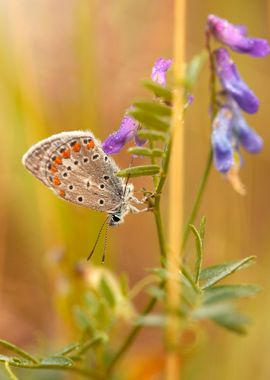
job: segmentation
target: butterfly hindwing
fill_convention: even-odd
[[[118,208],[123,199],[124,189],[124,185],[123,180],[115,175],[118,170],[118,168],[113,159],[107,156],[103,151],[100,142],[95,138],[91,132],[73,131],[75,132],[66,132],[54,135],[34,145],[23,157],[23,162],[27,169],[60,197],[66,200],[92,209],[109,212]]]

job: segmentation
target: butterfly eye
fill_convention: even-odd
[[[120,222],[121,218],[116,215],[112,215],[111,220],[116,223]]]

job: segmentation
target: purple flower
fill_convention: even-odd
[[[143,145],[145,141],[142,140],[137,137],[136,134],[139,127],[140,123],[127,114],[125,114],[120,125],[119,129],[108,136],[106,140],[103,141],[102,146],[103,149],[106,154],[110,154],[117,153],[121,150],[126,143],[134,138],[137,145]]]
[[[227,173],[233,165],[234,160],[233,153],[234,149],[231,140],[232,133],[231,129],[231,125],[232,115],[231,111],[226,108],[222,108],[218,113],[213,123],[213,129],[211,138],[212,142],[213,153],[214,159],[214,163],[218,171],[222,173]]]
[[[152,69],[151,78],[153,81],[161,85],[162,86],[166,86],[166,74],[172,63],[172,60],[170,59],[159,58],[155,63]]]
[[[211,138],[214,158],[214,163],[218,171],[222,173],[228,173],[234,165],[240,168],[242,162],[239,150],[240,146],[243,146],[249,153],[257,153],[262,149],[263,141],[259,135],[251,128],[248,125],[243,117],[237,104],[233,100],[229,100],[228,104],[221,108],[215,118],[212,127],[212,134]]]
[[[257,153],[261,151],[263,145],[263,141],[261,137],[251,128],[249,127],[237,106],[235,105],[233,109],[232,128],[235,134],[238,141],[248,152],[253,153]]]
[[[245,26],[239,25],[234,25],[230,23],[226,20],[218,17],[214,15],[208,15],[207,25],[209,30],[214,37],[220,42],[228,46],[233,50],[237,52],[250,54],[251,56],[258,57],[264,57],[270,53],[270,47],[267,40],[258,38],[253,38],[247,37],[247,30]]]
[[[230,95],[244,111],[251,114],[257,112],[259,107],[259,101],[257,97],[247,85],[241,78],[237,70],[236,66],[232,60],[227,50],[223,48],[220,48],[216,50],[215,49],[214,54],[217,74],[219,77],[221,83],[228,95]]]

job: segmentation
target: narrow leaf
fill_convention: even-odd
[[[214,304],[202,306],[197,309],[192,313],[192,317],[196,320],[210,319],[221,326],[226,328],[234,332],[242,334],[246,333],[246,326],[249,321],[247,317],[237,312],[232,304],[218,303],[220,304]]]
[[[212,318],[212,322],[213,321],[222,327],[223,327],[233,332],[240,334],[246,334],[247,332],[247,326],[250,322],[250,319],[246,316],[236,311],[231,312],[223,314],[224,315],[221,314]]]
[[[202,242],[203,243],[204,243],[205,231],[206,222],[206,218],[207,217],[203,216],[200,222],[200,224],[199,231]]]
[[[129,116],[130,115],[145,126],[151,128],[163,131],[167,131],[169,129],[170,123],[169,119],[166,120],[165,118],[160,118],[148,112],[136,109],[135,110],[129,111]]]
[[[201,271],[200,277],[200,281],[204,281],[204,285],[200,288],[205,289],[215,284],[226,277],[239,270],[247,267],[254,263],[255,257],[256,256],[250,256],[241,260],[229,262],[227,263],[216,265],[209,267],[206,268]]]
[[[158,131],[152,130],[142,129],[137,132],[138,137],[139,137],[142,139],[144,139],[152,141],[159,140],[166,141],[167,139],[167,137],[165,133]]]
[[[171,116],[172,112],[172,108],[163,103],[162,103],[155,101],[135,101],[133,104],[139,109],[146,111],[150,113],[154,113],[155,115],[162,116]]]
[[[0,355],[0,362],[8,362],[12,360],[12,358],[4,355]]]
[[[200,234],[194,225],[189,225],[189,226],[195,237],[196,250],[197,256],[196,255],[195,270],[195,283],[198,284],[199,279],[201,270],[202,262],[202,256],[203,252],[202,251],[203,247],[203,243]]]
[[[60,356],[58,355],[62,356],[63,354],[63,356],[68,354],[75,350],[76,350],[81,346],[77,343],[71,343],[69,344],[64,347],[59,351],[56,354],[55,352],[55,356]]]
[[[24,350],[17,346],[5,340],[0,339],[0,345],[1,345],[6,348],[13,352],[17,353],[21,357],[26,359],[29,360],[34,363],[38,363],[38,359],[33,356]]]
[[[70,358],[62,356],[51,356],[53,357],[48,357],[41,360],[40,364],[45,366],[48,367],[56,368],[57,367],[69,367],[73,365],[73,361]]]
[[[158,314],[153,314],[151,315],[140,316],[137,320],[135,324],[139,326],[160,327],[162,327],[165,325],[166,321],[166,319],[164,315]]]
[[[113,293],[105,277],[102,277],[101,281],[100,282],[100,290],[105,299],[111,308],[115,306],[115,298]]]
[[[164,87],[150,80],[144,80],[143,83],[144,87],[148,89],[154,93],[157,97],[160,97],[169,102],[173,101],[172,100],[172,93],[171,89],[167,88]]]
[[[207,54],[205,50],[203,52],[195,56],[187,66],[186,70],[185,81],[185,85],[188,91],[189,90],[194,86],[202,69],[207,60]]]
[[[152,149],[140,147],[132,147],[128,149],[128,152],[138,156],[156,157],[160,157],[163,156],[164,153],[165,152],[159,149]]]
[[[133,177],[146,176],[150,176],[159,174],[160,170],[159,166],[157,165],[145,165],[141,166],[137,166],[128,168],[121,170],[117,173],[117,176],[122,177]]]
[[[159,300],[164,300],[165,298],[165,293],[164,289],[159,288],[161,287],[156,286],[152,286],[147,289],[147,293],[153,297]]]
[[[243,284],[239,285],[223,285],[209,288],[204,290],[204,304],[208,304],[212,303],[221,302],[226,300],[235,299],[243,297],[248,297],[253,296],[259,292],[260,291],[260,287],[256,285],[250,285]]]

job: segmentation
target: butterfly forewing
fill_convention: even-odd
[[[27,169],[60,197],[66,200],[92,209],[109,212],[117,209],[123,200],[124,190],[124,184],[123,180],[114,174],[119,170],[114,161],[103,152],[100,142],[93,136],[91,132],[84,132],[77,131],[73,132],[66,132],[55,135],[36,144],[24,155],[23,162]]]

